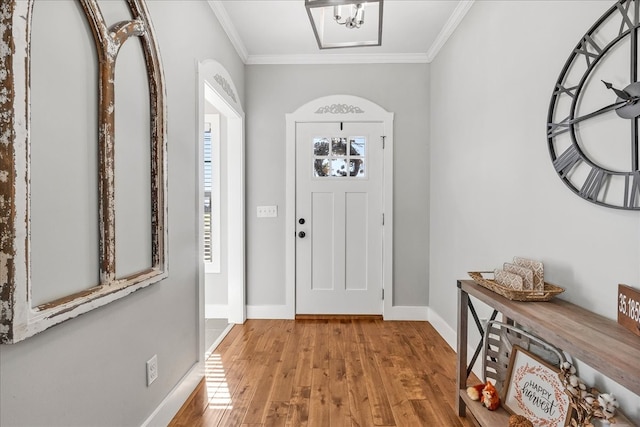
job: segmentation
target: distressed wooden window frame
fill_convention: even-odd
[[[100,282],[97,286],[33,307],[31,298],[30,237],[30,36],[33,0],[8,0],[0,3],[0,343],[15,343],[62,322],[114,301],[167,277],[167,246],[166,114],[164,78],[154,32],[144,0],[126,0],[133,19],[107,26],[96,0],[77,0],[85,14],[95,43],[98,59],[98,143],[99,165],[98,169]],[[114,75],[118,52],[123,43],[133,37],[138,37],[143,51],[149,84],[151,165],[151,268],[125,277],[116,278],[115,210],[115,146]]]

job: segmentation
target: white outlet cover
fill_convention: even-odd
[[[158,377],[158,364],[157,355],[154,355],[153,357],[146,362],[147,380],[147,386],[150,386]]]

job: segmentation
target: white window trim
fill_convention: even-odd
[[[205,121],[211,123],[211,151],[212,161],[211,166],[212,170],[211,209],[211,244],[212,262],[205,262],[205,274],[216,274],[221,272],[221,241],[220,237],[221,229],[221,173],[220,169],[221,165],[220,158],[221,154],[220,143],[221,138],[220,115],[218,114],[207,115]]]

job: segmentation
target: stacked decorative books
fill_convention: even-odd
[[[544,292],[544,270],[543,263],[541,262],[519,257],[513,257],[513,263],[503,263],[503,269],[494,269],[494,279],[497,284],[504,286],[510,289],[521,291],[523,290]]]

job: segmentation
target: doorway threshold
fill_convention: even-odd
[[[341,315],[323,314],[295,314],[295,320],[383,320],[383,315],[361,315],[363,314],[355,315],[347,315],[339,314]]]

